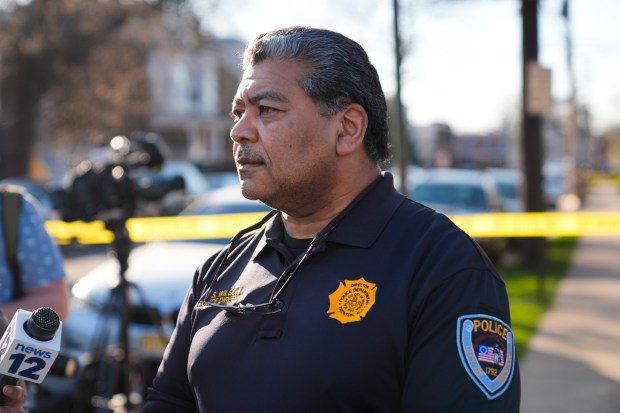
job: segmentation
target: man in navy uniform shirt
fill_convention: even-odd
[[[376,71],[361,46],[336,32],[303,27],[292,27],[260,35],[248,47],[244,56],[244,74],[231,108],[235,124],[230,133],[243,196],[262,201],[274,209],[262,222],[238,234],[224,250],[208,259],[196,273],[178,318],[178,323],[148,397],[144,412],[518,412],[520,384],[505,284],[478,245],[442,215],[397,193],[390,173],[382,173],[379,166],[388,160],[386,103]]]

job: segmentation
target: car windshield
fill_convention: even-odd
[[[471,209],[486,209],[487,205],[486,198],[483,190],[480,186],[445,183],[440,184],[436,183],[429,183],[420,185],[414,188],[411,193],[412,198],[417,201],[422,203],[439,204],[454,206]]]

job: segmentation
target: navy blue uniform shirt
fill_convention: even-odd
[[[277,314],[235,314],[204,304],[206,290],[221,261],[222,253],[211,256],[195,275],[179,316],[177,326],[148,396],[144,413],[171,412],[492,412],[513,413],[519,410],[520,384],[505,285],[478,245],[444,216],[401,195],[394,189],[391,175],[386,173],[356,198],[338,222],[301,265],[281,296],[285,308]],[[262,303],[268,301],[279,275],[295,260],[282,242],[284,228],[279,213],[263,229],[245,237],[230,253],[209,300],[219,303]]]

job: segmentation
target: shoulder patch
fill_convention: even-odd
[[[474,314],[459,317],[457,321],[457,348],[464,367],[468,374],[489,400],[500,396],[509,386],[514,372],[515,358],[514,336],[510,326],[498,318],[483,314]]]

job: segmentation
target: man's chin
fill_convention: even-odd
[[[246,199],[253,200],[261,200],[261,191],[257,188],[255,184],[252,183],[245,180],[241,180],[241,186],[240,184],[242,194]]]

